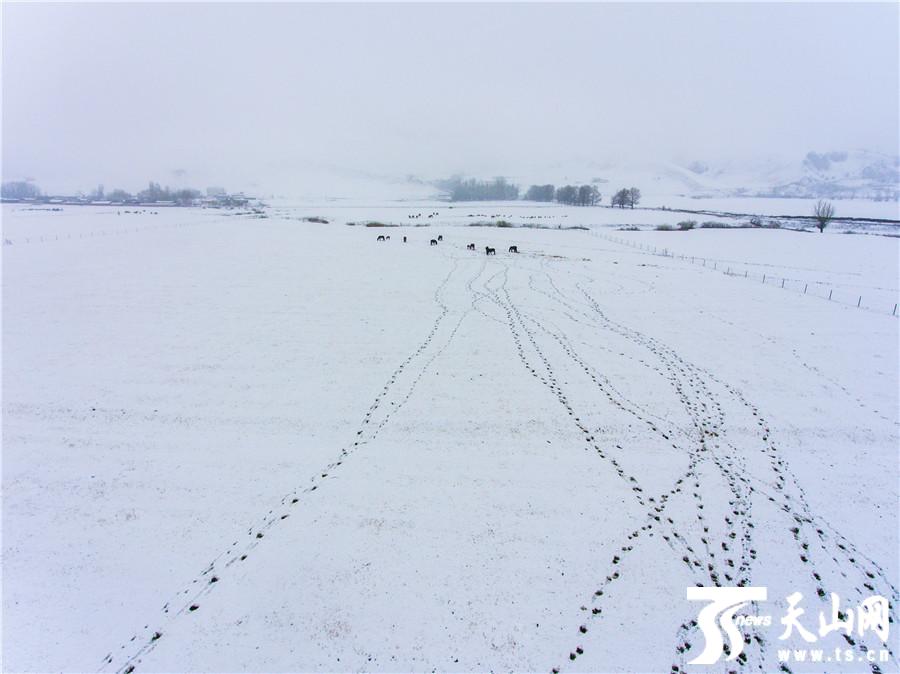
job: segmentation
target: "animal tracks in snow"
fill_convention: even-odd
[[[246,565],[256,550],[287,528],[303,526],[292,514],[340,474],[352,457],[372,443],[412,398],[451,344],[464,349],[477,349],[477,331],[460,329],[476,322],[504,334],[506,353],[523,379],[550,396],[545,414],[578,438],[576,451],[596,466],[597,475],[638,514],[638,520],[611,546],[608,557],[597,560],[594,583],[584,587],[580,603],[559,606],[571,625],[562,642],[540,665],[550,671],[577,670],[593,650],[609,649],[610,631],[603,628],[623,594],[638,594],[639,568],[648,554],[689,584],[749,587],[772,548],[763,539],[777,538],[786,562],[815,593],[809,600],[824,601],[836,577],[852,601],[877,593],[890,598],[894,612],[899,597],[887,570],[866,555],[849,532],[839,532],[813,506],[766,411],[725,378],[686,357],[658,331],[613,318],[604,301],[607,292],[637,297],[658,291],[656,280],[622,275],[606,286],[581,265],[526,253],[515,256],[466,256],[446,243],[433,251],[449,269],[433,291],[434,319],[415,347],[390,372],[334,457],[311,476],[298,476],[297,485],[224,545],[201,572],[172,593],[154,616],[134,616],[141,628],[102,659],[99,670],[139,671],[144,657],[174,631],[191,629],[191,621],[208,611],[207,595],[230,581],[234,565]],[[702,640],[694,614],[687,613],[671,632],[671,672],[682,671]],[[739,667],[773,669],[772,643],[747,630]],[[803,366],[852,398],[854,394],[794,353]],[[862,652],[875,644],[855,638],[849,646]],[[627,373],[640,372],[640,385],[630,380]]]

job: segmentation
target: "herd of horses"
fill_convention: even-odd
[[[438,235],[436,239],[430,239],[430,246],[436,246],[443,241],[442,235]],[[492,255],[496,255],[496,249],[489,246],[485,246],[485,254],[489,256]],[[391,237],[388,235],[378,235],[376,242],[382,242],[389,241]],[[511,245],[508,249],[508,253],[519,253],[517,245]],[[469,243],[465,248],[470,251],[475,251],[476,247],[474,243]],[[402,242],[407,243],[407,236],[402,236]]]

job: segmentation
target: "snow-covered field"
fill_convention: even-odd
[[[621,242],[644,254],[651,252],[679,257],[696,265],[703,265],[736,277],[735,282],[746,280],[841,303],[887,314],[893,314],[899,293],[897,243],[884,243],[884,237],[856,236],[837,234],[826,235],[782,230],[767,231],[760,229],[718,230],[695,230],[688,231],[640,231],[597,231],[606,241]]]
[[[747,628],[746,670],[778,671],[777,648],[809,645],[795,635],[779,641],[787,594],[803,592],[803,623],[813,631],[832,591],[850,608],[876,593],[898,602],[898,318],[733,276],[634,244],[877,292],[880,304],[897,302],[898,238],[775,231],[617,232],[612,227],[558,231],[465,226],[482,214],[503,216],[508,206],[359,206],[281,206],[266,219],[185,208],[121,215],[114,209],[68,209],[58,213],[3,207],[3,259],[3,671],[551,671],[728,671],[736,663],[690,667],[704,640],[694,623],[700,606],[685,599],[686,588],[698,584],[767,586],[769,599],[752,611],[776,616],[774,627]],[[516,221],[565,226],[623,224],[615,210],[529,207]],[[822,648],[883,648],[871,630],[850,645],[836,632],[819,639]],[[430,224],[426,227],[348,228],[347,221]],[[827,671],[869,671],[855,661],[828,664]],[[641,223],[672,222],[672,215],[645,210]],[[325,226],[300,220],[315,214],[334,220]],[[889,644],[897,658],[896,612]]]
[[[571,226],[575,225],[602,226],[675,224],[681,220],[688,219],[721,221],[734,225],[735,220],[713,215],[694,215],[677,210],[665,212],[661,208],[759,215],[765,217],[789,216],[810,217],[816,203],[814,199],[784,199],[740,198],[698,199],[668,195],[645,195],[639,208],[633,209],[608,208],[610,194],[605,194],[600,207],[586,208],[525,201],[480,203],[476,202],[416,201],[375,202],[350,199],[314,202],[298,202],[290,200],[273,200],[274,211],[293,215],[310,213],[341,221],[361,221],[374,220],[399,224],[410,224],[406,216],[422,213],[422,219],[415,222],[431,224],[464,224],[493,219],[505,219],[518,224]],[[900,203],[891,201],[838,200],[833,202],[837,217],[900,221]],[[843,231],[848,225],[836,221],[831,230]],[[427,214],[437,213],[432,220],[427,220]]]
[[[810,216],[817,200],[808,198],[737,198],[714,198],[704,199],[683,195],[679,196],[667,195],[649,195],[645,205],[652,206],[665,206],[673,209],[704,210],[767,215]],[[867,218],[895,220],[900,219],[900,204],[896,201],[882,201],[840,199],[832,201],[837,217]]]

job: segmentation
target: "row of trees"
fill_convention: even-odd
[[[529,201],[544,202],[553,202],[556,197],[556,191],[555,186],[551,184],[545,185],[532,185],[526,192],[524,199]]]
[[[203,195],[199,190],[191,189],[171,189],[150,181],[147,189],[142,190],[135,195],[121,189],[115,189],[108,193],[104,191],[104,186],[100,185],[86,196],[90,201],[108,201],[116,203],[124,203],[133,201],[146,202],[174,202],[185,206]],[[11,181],[2,183],[2,197],[10,199],[32,199],[42,197],[42,192],[38,186],[30,181]]]
[[[172,190],[168,187],[162,187],[157,183],[151,181],[147,189],[140,191],[136,196],[139,201],[146,202],[173,201],[180,204],[185,204],[190,203],[202,196],[200,190],[190,189],[186,189]]]
[[[624,208],[627,206],[633,209],[639,202],[641,197],[641,193],[639,189],[635,187],[621,189],[612,197],[611,204],[614,207]]]
[[[15,199],[35,198],[41,196],[41,191],[35,183],[28,181],[10,181],[8,182],[3,182],[0,188],[0,195],[2,198]]]
[[[567,185],[557,188],[551,184],[545,185],[532,185],[526,192],[524,200],[543,202],[551,202],[555,201],[563,204],[585,206],[594,206],[602,199],[599,190],[593,185]]]
[[[452,201],[481,201],[504,200],[517,200],[519,196],[519,187],[506,181],[504,177],[497,177],[492,180],[484,181],[473,179],[463,180],[458,178],[449,180],[449,185]]]
[[[592,184],[555,186],[551,184],[531,185],[525,193],[522,199],[539,202],[557,202],[561,204],[583,206],[594,206],[601,202],[602,197],[597,187]],[[452,201],[493,200],[514,200],[518,198],[519,189],[502,178],[496,178],[492,181],[464,180],[457,178],[446,182],[443,186],[450,189]],[[623,207],[628,206],[632,208],[640,201],[641,196],[639,188],[623,188],[613,197],[612,205]]]
[[[556,190],[556,201],[563,204],[582,206],[593,206],[600,202],[601,196],[599,190],[593,185],[583,185],[579,186],[571,185],[567,185],[561,187]]]

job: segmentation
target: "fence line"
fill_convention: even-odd
[[[59,241],[74,240],[134,233],[151,230],[170,229],[210,224],[210,222],[199,222],[164,224],[154,224],[135,227],[126,227],[110,230],[69,231],[62,233],[38,234],[27,236],[19,236],[14,240],[5,237],[2,243],[3,247],[18,245],[31,245]]]
[[[660,249],[655,246],[638,242],[633,242],[626,239],[598,233],[599,237],[615,243],[640,250],[648,254],[678,259],[716,271],[720,271],[724,275],[751,280],[760,280],[763,285],[772,286],[829,301],[845,306],[854,307],[876,313],[898,317],[899,304],[895,302],[892,311],[882,310],[869,305],[862,305],[863,294],[854,293],[851,301],[842,301],[833,297],[834,287],[829,287],[827,296],[810,291],[809,285],[810,281],[799,280],[773,276],[765,273],[760,275],[751,273],[745,269],[743,273],[728,266],[718,269],[718,260],[709,260],[703,257],[678,254],[673,253],[666,248]],[[815,280],[814,285],[827,285]]]

